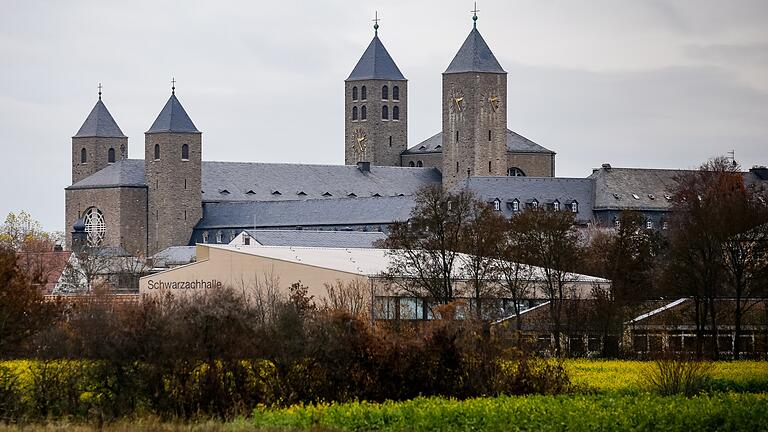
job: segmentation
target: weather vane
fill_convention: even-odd
[[[473,18],[472,16],[473,21],[473,25],[476,29],[476,23],[478,18],[477,13],[478,11],[479,13],[479,9],[477,9],[477,6],[475,1],[474,3],[474,8],[471,12],[473,13]]]
[[[175,78],[172,78],[172,95],[175,95],[175,82],[176,82]]]
[[[377,32],[379,27],[378,21],[380,21],[379,17],[378,19],[378,14],[376,10],[375,12],[375,18],[371,21],[374,21],[374,26],[375,33],[377,36]]]

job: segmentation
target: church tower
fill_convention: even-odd
[[[190,240],[193,228],[202,216],[202,170],[202,147],[201,132],[197,130],[176,96],[174,85],[171,96],[150,128],[145,134],[145,176],[148,198],[148,253],[152,254],[171,246],[187,245]]]
[[[386,166],[400,166],[400,154],[407,149],[407,81],[378,37],[378,17],[376,20],[374,38],[370,43],[345,83],[345,164],[354,165],[360,162],[369,162],[373,165]]]
[[[507,115],[506,111],[507,93],[506,74],[477,29],[477,13],[473,17],[473,28],[443,75],[443,100],[442,109],[443,129],[442,144],[443,152],[442,171],[444,188],[449,189],[461,180],[470,176],[505,176],[507,167]]]
[[[128,158],[128,139],[123,133],[102,101],[101,85],[99,85],[98,100],[79,130],[72,138],[72,184],[74,184],[111,164]]]

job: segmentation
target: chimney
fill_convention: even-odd
[[[603,169],[607,171],[610,171],[612,167],[611,166],[609,163],[603,163],[602,166]]]
[[[357,162],[357,166],[360,171],[364,173],[366,173],[370,172],[370,162],[364,162],[360,161],[362,162]]]

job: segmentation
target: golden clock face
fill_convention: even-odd
[[[494,113],[498,111],[501,105],[501,98],[495,93],[491,91],[485,91],[481,96],[483,104],[489,106]]]
[[[363,129],[356,129],[353,133],[353,145],[357,154],[361,157],[364,155],[366,147],[367,142],[367,135]]]
[[[451,110],[455,112],[462,112],[464,109],[466,104],[465,99],[463,93],[459,90],[453,89],[451,92],[449,102]]]

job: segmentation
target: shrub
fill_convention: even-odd
[[[651,390],[663,396],[675,395],[679,394],[687,396],[693,396],[703,391],[708,385],[712,368],[710,363],[679,358],[657,359],[647,368],[647,372],[645,376],[646,382]]]

